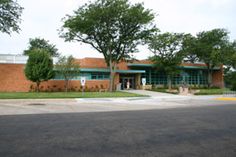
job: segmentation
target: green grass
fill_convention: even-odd
[[[200,92],[195,94],[196,95],[221,95],[226,91],[231,91],[228,89],[200,89]]]
[[[74,98],[109,98],[128,97],[141,97],[145,95],[141,95],[124,92],[85,92],[83,95],[82,92],[67,92],[69,93],[63,92],[42,92],[38,93],[32,92],[1,92],[0,95],[0,99],[55,99]]]
[[[226,88],[224,89],[193,89],[196,90],[200,90],[200,91],[199,93],[195,93],[195,95],[220,95],[224,94],[225,91],[230,91],[230,90]],[[151,91],[161,92],[164,93],[177,94],[179,93],[175,93],[166,91],[168,89],[159,88],[161,89],[152,89]]]

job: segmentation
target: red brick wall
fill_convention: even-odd
[[[220,67],[222,68],[218,71],[214,71],[212,77],[212,82],[213,86],[220,87],[220,88],[224,88],[224,81],[223,70],[223,66]]]
[[[1,64],[0,62],[0,92],[27,92],[31,90],[31,86],[35,84],[31,82],[26,79],[24,75],[24,66],[26,65],[20,64]],[[62,91],[64,88],[64,81],[62,80],[51,80],[47,82],[43,82],[41,86],[41,89],[45,91],[58,91],[58,90]],[[95,58],[86,59],[78,60],[81,61],[82,68],[106,68],[106,65],[103,58],[98,60]],[[109,85],[109,80],[87,80],[86,83],[87,88],[85,89],[96,90],[97,88],[101,88],[108,89]],[[224,87],[223,70],[222,66],[220,71],[215,71],[213,74],[213,85],[215,86]],[[77,91],[81,89],[79,80],[75,81],[74,79],[74,81],[70,81],[70,87]],[[120,70],[127,70],[128,68],[126,63],[122,61],[118,66]],[[116,74],[115,81],[115,87],[119,82],[119,74]]]
[[[24,65],[20,64],[0,64],[0,91],[3,92],[10,91],[8,92],[17,91],[21,92],[25,91],[29,91],[29,89],[31,82],[26,80],[25,76],[24,75]]]
[[[35,87],[35,84],[32,82],[27,80],[24,74],[24,66],[26,65],[20,64],[0,64],[0,92],[27,92],[31,90],[31,86]],[[49,80],[51,81],[43,82],[40,86],[41,90],[44,91],[60,91],[64,90],[64,81],[62,80]],[[101,89],[101,88],[108,89],[109,85],[109,80],[87,80],[86,83],[86,90],[90,89],[92,91],[98,90],[98,88]],[[70,81],[70,86],[73,90],[78,91],[81,89],[80,81],[78,80],[74,80]]]

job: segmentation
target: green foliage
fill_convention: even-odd
[[[110,67],[111,75],[111,83],[114,79],[112,75],[116,69],[116,66],[121,60],[130,58],[134,52],[138,52],[137,51],[136,47],[149,37],[152,32],[156,30],[155,26],[151,23],[154,21],[154,15],[151,10],[145,9],[142,3],[132,5],[126,0],[97,0],[84,5],[74,12],[74,15],[68,16],[64,19],[64,24],[60,33],[62,38],[63,38],[67,41],[76,41],[85,43],[90,45],[99,52],[103,54],[106,62]],[[113,85],[110,84],[110,90]]]
[[[50,56],[51,56],[55,57],[59,55],[58,52],[58,50],[55,45],[48,43],[50,42],[44,39],[38,38],[34,38],[36,39],[30,39],[29,45],[28,49],[24,51],[24,55],[29,55],[30,51],[31,53],[33,49],[42,49],[48,52]]]
[[[228,68],[232,68],[236,69],[236,40],[233,42],[228,43],[227,48],[226,46],[225,50],[227,54],[223,57],[225,58],[224,62],[224,66],[225,64]]]
[[[53,65],[53,61],[50,56],[49,56],[47,51],[39,49],[34,49],[29,53],[29,57],[25,68],[25,75],[27,79],[37,84],[37,91],[39,91],[39,86],[41,82],[46,81],[53,78],[54,76]]]
[[[73,79],[74,76],[78,75],[80,70],[79,67],[79,63],[76,63],[76,60],[72,57],[74,56],[67,56],[69,57],[64,56],[60,56],[58,61],[56,65],[55,64],[55,68],[58,74],[60,74],[64,77],[65,83],[66,93],[68,89],[68,81],[72,79]]]
[[[197,40],[196,37],[195,37],[190,34],[185,34],[183,37],[182,49],[181,52],[184,57],[184,61],[187,62],[194,63],[198,61],[199,61],[198,55],[195,53],[196,49]]]
[[[199,32],[196,37],[194,37],[190,35],[185,36],[183,44],[183,53],[184,53],[188,56],[194,56],[198,60],[203,62],[207,65],[208,79],[208,87],[212,87],[212,73],[214,68],[223,64],[227,62],[231,59],[227,59],[228,56],[231,56],[232,46],[229,40],[229,38],[227,30],[223,29],[212,29],[214,30]]]
[[[227,30],[223,29],[215,29],[208,31],[204,31],[197,34],[197,42],[195,50],[195,52],[200,59],[200,60],[204,62],[212,69],[216,66],[218,66],[224,63],[224,61],[226,53],[225,49],[226,49],[229,42],[229,39]]]
[[[180,72],[178,68],[178,67],[181,63],[183,59],[183,56],[181,52],[182,40],[183,34],[171,33],[167,33],[160,34],[153,36],[153,37],[149,42],[149,48],[154,54],[154,55],[151,59],[155,65],[158,71],[159,70],[165,72],[168,76],[168,80],[169,88],[171,88],[171,77],[172,77]]]
[[[226,86],[230,88],[231,90],[236,91],[236,72],[234,71],[229,71],[225,76],[225,78],[224,76]]]
[[[5,33],[10,34],[14,31],[15,32],[19,32],[20,29],[18,25],[21,21],[20,17],[21,17],[22,12],[23,8],[16,2],[18,1],[12,0],[0,0],[0,32],[1,32]]]

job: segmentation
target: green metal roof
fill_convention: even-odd
[[[152,64],[139,64],[133,63],[135,64],[131,63],[128,63],[130,64],[126,64],[129,66],[138,67],[154,67],[156,65]]]
[[[208,68],[205,66],[178,66],[179,68],[188,69],[196,69],[205,70]],[[214,68],[212,69],[214,70],[220,70],[220,67],[216,67]]]
[[[109,73],[111,71],[109,69],[105,69],[93,68],[82,68],[81,67],[80,72],[105,72]]]
[[[109,69],[105,69],[93,68],[82,68],[81,67],[80,72],[103,72],[108,73],[111,71]],[[145,70],[116,70],[117,73],[134,73],[132,74],[139,73],[145,73]]]
[[[179,68],[188,69],[200,69],[205,70],[208,68],[205,66],[178,66]],[[131,63],[127,65],[130,67],[155,67],[155,65],[153,64],[133,64]],[[220,67],[215,67],[214,70],[220,70]]]
[[[143,70],[117,70],[118,73],[145,73],[147,71]]]

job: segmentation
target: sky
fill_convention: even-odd
[[[64,39],[59,38],[58,31],[64,23],[60,20],[68,14],[72,15],[74,10],[78,9],[81,6],[90,1],[86,0],[42,0],[38,1],[34,0],[18,0],[18,3],[24,8],[22,16],[22,21],[20,25],[21,30],[20,33],[12,33],[11,35],[0,33],[0,54],[22,54],[25,49],[29,46],[29,39],[39,37],[48,40],[57,47],[62,55],[72,55],[77,58],[92,57],[103,57],[103,55],[99,53],[90,46],[88,45],[76,42],[64,42]],[[155,21],[156,26],[163,32],[167,32],[190,33],[194,35],[199,32],[219,28],[226,28],[230,33],[230,41],[236,40],[236,0],[130,0],[131,3],[144,2],[145,8],[150,9],[157,15]],[[153,54],[145,46],[140,46],[139,51],[134,55],[138,59],[145,59]]]

